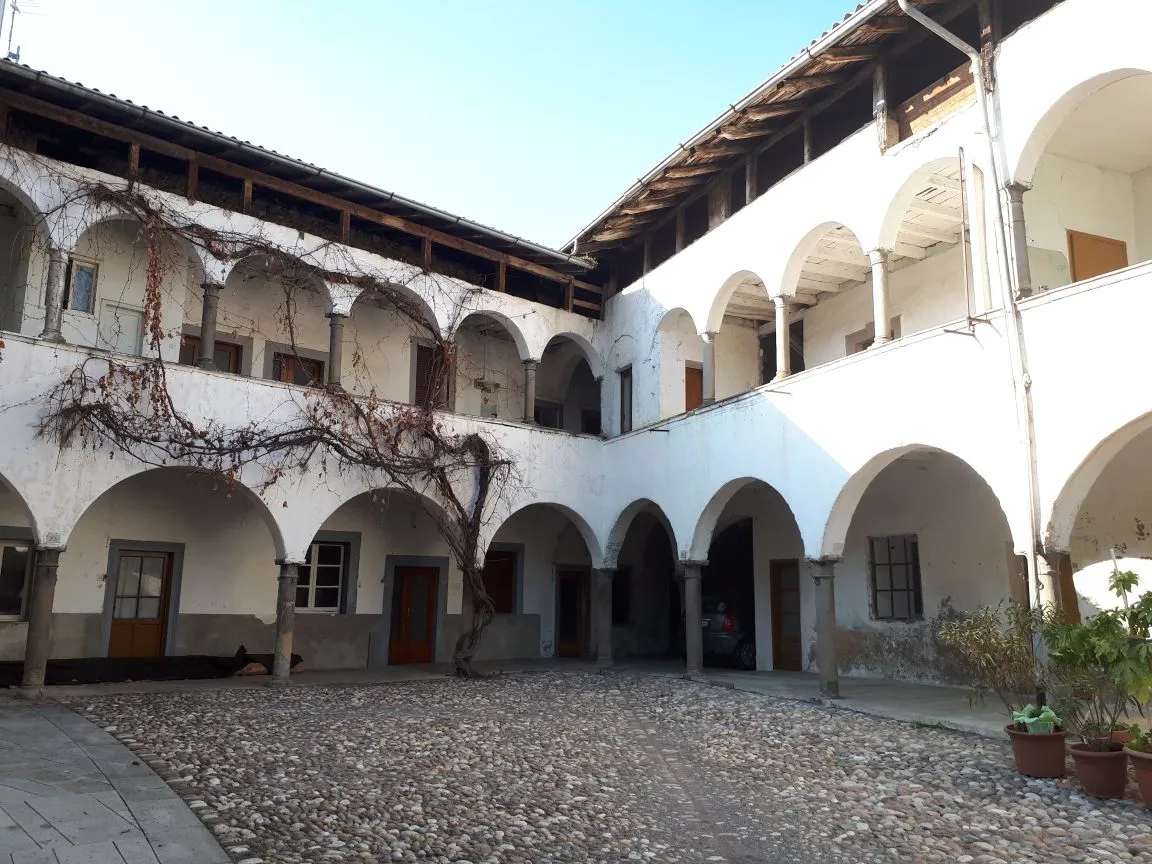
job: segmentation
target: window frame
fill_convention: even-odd
[[[565,427],[565,415],[563,403],[547,400],[537,399],[535,403],[533,412],[536,425],[545,428],[563,431]],[[555,416],[556,425],[550,425],[542,421],[545,412],[554,412]]]
[[[314,539],[307,549],[304,562],[298,565],[296,592],[294,596],[294,607],[296,612],[322,614],[343,614],[347,611],[349,594],[349,581],[351,577],[351,566],[353,555],[353,545],[350,541],[338,540]],[[340,578],[337,588],[337,605],[333,607],[327,606],[319,607],[315,606],[315,596],[317,587],[314,570],[318,567],[330,568],[337,565],[313,563],[318,560],[318,550],[319,546],[332,546],[341,548]],[[301,589],[308,590],[308,605],[300,605],[299,601]],[[307,585],[300,585],[301,572],[305,567],[309,568]],[[322,588],[329,588],[333,586],[318,586]]]
[[[489,549],[485,557],[485,566],[482,570],[481,577],[487,591],[494,602],[494,615],[516,615],[521,613],[521,565],[523,548],[518,545],[498,546],[494,544]],[[484,570],[487,566],[488,559],[497,555],[501,560],[511,560],[511,608],[506,610],[496,609],[493,593],[490,589]]]
[[[36,548],[34,540],[30,536],[26,537],[15,536],[9,532],[0,532],[0,558],[5,547],[26,547],[28,551],[27,562],[25,569],[24,582],[21,591],[21,610],[16,613],[6,613],[0,612],[0,621],[10,622],[27,620],[27,616],[36,556]]]
[[[897,623],[911,623],[924,620],[921,564],[919,557],[919,536],[913,533],[888,535],[868,536],[867,560],[868,564],[870,599],[870,615],[873,620]],[[896,616],[896,595],[905,595],[908,612],[907,616]],[[902,543],[902,561],[891,561],[891,550],[894,540]],[[904,587],[896,588],[894,577],[895,567],[903,567]],[[881,595],[887,595],[889,614],[881,614]],[[878,561],[877,542],[882,542],[885,547],[885,560]],[[883,571],[887,578],[887,587],[882,587],[878,575]]]
[[[229,358],[228,369],[221,369],[217,366],[217,371],[226,372],[230,374],[241,374],[243,351],[243,346],[232,342],[216,340],[215,347],[217,352],[227,348]],[[194,367],[198,366],[199,351],[201,343],[201,337],[196,334],[182,333],[181,338],[181,354],[185,347],[191,347],[193,351],[193,358],[191,363],[186,363],[181,359],[178,364]]]
[[[325,360],[306,356],[290,351],[274,351],[271,365],[272,373],[271,380],[277,381],[295,386],[303,386],[317,388],[323,388],[327,382],[327,364]],[[295,380],[295,366],[304,364],[316,364],[319,369],[319,377],[313,376],[306,384]],[[293,373],[293,380],[287,380],[283,377],[285,360],[290,362]]]
[[[633,411],[634,407],[634,381],[632,364],[628,364],[617,371],[620,392],[619,409],[620,407],[619,426],[621,435],[631,432],[634,427]]]
[[[95,316],[98,305],[97,298],[99,279],[100,262],[94,259],[76,255],[70,255],[67,262],[65,272],[65,293],[62,304],[64,309],[82,314]],[[74,295],[74,283],[78,267],[93,270],[91,296],[91,307],[86,309],[72,307],[72,302]]]

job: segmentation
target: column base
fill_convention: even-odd
[[[213,359],[207,358],[203,358],[198,361],[197,365],[201,370],[212,371],[218,371],[217,367]]]
[[[37,337],[42,340],[57,343],[64,343],[65,339],[60,331],[49,331],[45,330]]]
[[[890,343],[893,340],[890,338],[885,338],[881,339],[877,338],[873,343],[868,350],[874,349]]]
[[[829,699],[837,700],[842,698],[840,693],[839,682],[833,682],[821,683],[820,688],[820,692],[823,697]]]
[[[289,678],[282,678],[274,676],[270,676],[266,686],[277,688],[283,688],[295,686],[295,683]]]
[[[14,688],[15,694],[19,699],[30,701],[38,701],[44,699],[43,686],[28,686],[22,685],[17,688]]]

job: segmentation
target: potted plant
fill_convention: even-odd
[[[1055,609],[1045,612],[1014,603],[994,607],[984,606],[955,620],[942,623],[938,638],[941,644],[954,650],[962,660],[973,690],[972,698],[982,702],[988,693],[994,693],[1002,702],[1012,720],[1004,729],[1010,739],[1017,770],[1025,776],[1044,778],[1061,777],[1065,772],[1065,738],[1062,720],[1055,711],[1043,705],[1025,704],[1044,689],[1044,667],[1038,662],[1033,649],[1034,635],[1041,630],[1046,619],[1056,619]]]
[[[1152,732],[1144,732],[1133,737],[1132,741],[1126,745],[1125,750],[1134,770],[1136,780],[1146,807],[1152,810]]]
[[[1081,739],[1070,750],[1085,791],[1100,798],[1123,798],[1127,780],[1127,758],[1123,744],[1114,739],[1115,731],[1126,726],[1121,721],[1129,709],[1139,710],[1152,693],[1152,655],[1147,637],[1152,618],[1152,594],[1146,594],[1135,604],[1128,603],[1128,594],[1138,581],[1134,573],[1115,571],[1110,583],[1113,590],[1123,601],[1123,609],[1103,611],[1077,624],[1049,621],[1043,632],[1048,646],[1057,705],[1067,727]]]

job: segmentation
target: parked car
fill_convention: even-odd
[[[755,618],[751,605],[745,606],[725,597],[705,596],[702,600],[703,615],[700,624],[702,628],[703,653],[706,657],[717,658],[730,663],[740,669],[751,670],[756,668]]]

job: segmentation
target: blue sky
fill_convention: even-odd
[[[15,36],[27,64],[537,241],[558,246],[570,238],[676,146],[764,79],[853,6],[852,0],[580,0],[408,0],[184,0],[24,0],[29,12],[17,17]]]

